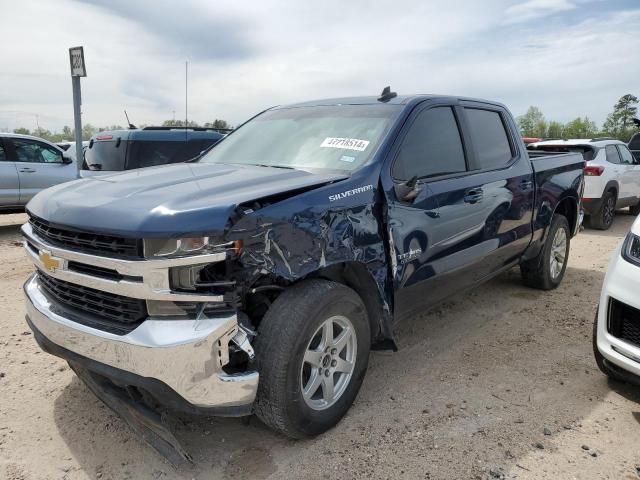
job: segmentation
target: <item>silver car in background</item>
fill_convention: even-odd
[[[74,159],[69,156],[60,148],[54,144],[43,139],[32,136],[8,133],[0,133],[0,213],[16,212],[23,211],[26,204],[37,192],[52,186],[78,178],[77,167]]]

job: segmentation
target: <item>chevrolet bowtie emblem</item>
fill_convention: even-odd
[[[39,258],[42,264],[48,271],[53,272],[58,268],[60,268],[61,264],[61,260],[51,256],[50,252],[42,249],[39,253]]]

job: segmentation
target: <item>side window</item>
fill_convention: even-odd
[[[14,145],[17,161],[21,162],[40,163],[62,163],[62,154],[57,150],[47,145],[32,140],[26,139],[13,138],[12,140]]]
[[[617,145],[620,155],[623,164],[633,165],[635,162],[634,163],[634,158],[633,156],[626,146],[622,145]]]
[[[0,140],[0,161],[7,161],[7,157],[6,154],[4,147]]]
[[[509,141],[502,117],[498,112],[473,108],[465,108],[465,111],[471,139],[476,155],[476,160],[478,164],[474,167],[481,170],[488,169],[496,169],[504,167],[511,161],[513,154]]]
[[[454,114],[450,107],[437,107],[423,111],[416,117],[403,141],[393,166],[392,173],[396,179],[408,180],[414,177],[422,178],[466,171],[466,163],[460,134]]]
[[[605,147],[606,159],[607,161],[611,163],[617,164],[621,163],[620,157],[617,149],[615,145],[608,145]]]

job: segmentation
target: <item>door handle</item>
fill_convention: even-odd
[[[521,190],[528,190],[532,188],[533,186],[533,182],[528,180],[522,180],[519,185]]]
[[[483,195],[483,191],[480,187],[476,189],[472,189],[467,191],[463,199],[465,203],[469,203],[472,204],[476,203],[482,199]]]
[[[24,169],[20,169],[19,172],[24,173],[35,173],[36,171],[36,170],[28,168],[22,168]]]

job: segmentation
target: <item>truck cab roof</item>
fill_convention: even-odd
[[[399,95],[384,101],[379,100],[380,96],[366,96],[344,97],[321,99],[279,106],[274,108],[289,108],[319,106],[356,105],[372,105],[377,104],[400,105],[413,105],[425,100],[452,100],[476,102],[500,106],[506,108],[503,104],[496,102],[483,99],[440,94],[410,94],[406,95]]]

